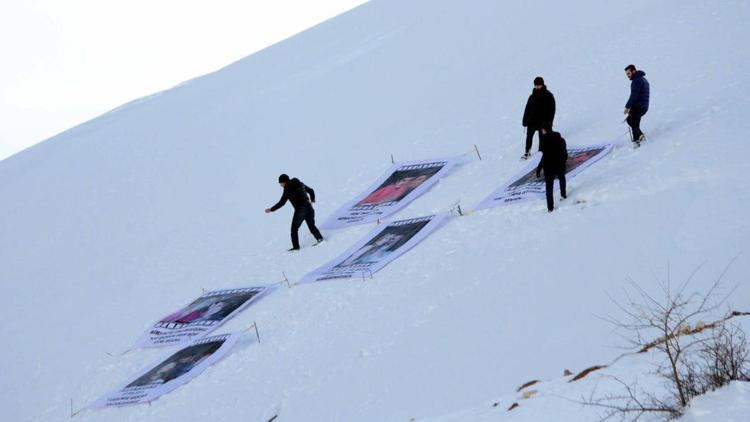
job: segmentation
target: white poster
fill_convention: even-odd
[[[232,333],[207,337],[197,340],[173,354],[166,359],[142,372],[131,381],[124,384],[108,393],[89,406],[92,408],[101,408],[115,406],[122,406],[150,402],[172,391],[196,377],[206,369],[227,354],[243,333]]]
[[[448,173],[450,169],[458,163],[459,157],[446,159],[413,161],[395,164],[372,185],[360,195],[339,209],[323,223],[321,227],[327,229],[336,229],[375,221],[386,217],[396,212],[424,193]]]
[[[305,283],[328,280],[368,277],[416,245],[441,225],[441,223],[451,214],[445,213],[435,215],[401,220],[380,224],[360,241],[338,257],[306,275],[299,282]]]
[[[544,198],[546,189],[544,178],[536,178],[536,170],[541,158],[541,154],[537,154],[522,171],[512,178],[511,181],[496,190],[479,204],[476,209],[490,208],[533,199]],[[610,152],[613,148],[614,144],[602,144],[585,147],[568,147],[568,159],[566,163],[566,179],[572,178]]]
[[[205,293],[184,307],[162,318],[141,336],[136,343],[135,348],[142,348],[180,345],[205,335],[206,335],[243,310],[252,303],[271,290],[273,286],[259,286],[253,287],[211,291]]]

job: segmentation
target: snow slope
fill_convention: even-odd
[[[280,281],[283,271],[294,280],[343,251],[372,227],[324,233],[330,239],[322,246],[287,255],[290,209],[265,216],[263,209],[278,200],[277,174],[287,172],[316,188],[319,221],[362,189],[390,165],[390,153],[400,160],[450,156],[479,146],[485,160],[470,160],[397,216],[408,217],[444,210],[459,198],[468,210],[522,166],[523,133],[519,122],[534,76],[543,75],[558,102],[556,126],[570,144],[583,145],[625,139],[622,110],[629,91],[622,68],[632,62],[645,70],[652,86],[652,106],[642,125],[651,139],[639,151],[623,146],[570,182],[570,198],[551,216],[540,201],[458,217],[367,282],[332,282],[278,289],[218,331],[240,330],[257,320],[263,342],[256,345],[251,334],[233,353],[193,381],[149,406],[83,412],[75,419],[105,421],[243,420],[324,421],[408,420],[452,415],[514,393],[517,385],[534,378],[556,381],[566,367],[574,371],[615,359],[619,337],[597,315],[612,315],[628,276],[650,289],[656,276],[682,280],[704,261],[693,287],[707,287],[733,257],[744,251],[727,273],[727,288],[739,284],[730,305],[749,310],[750,228],[743,212],[750,204],[746,158],[750,149],[745,138],[749,102],[748,1],[577,2],[412,0],[374,1],[218,71],[156,95],[137,100],[0,162],[0,281],[8,299],[1,308],[0,399],[7,420],[49,421],[69,419],[71,397],[78,409],[172,349],[137,351],[113,358],[107,354],[126,350],[153,320],[207,290]],[[506,415],[519,420],[591,421],[593,413],[576,405],[546,407],[534,416],[524,406]],[[624,372],[647,371],[647,359],[618,362]],[[303,246],[313,242],[303,229]]]
[[[748,412],[750,412],[750,383],[734,382],[720,390],[696,398],[679,422],[723,421],[728,422],[739,422],[747,419]]]

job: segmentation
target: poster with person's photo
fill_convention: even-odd
[[[136,348],[171,346],[185,343],[208,334],[212,331],[270,291],[273,286],[257,286],[252,287],[210,291],[205,293],[187,305],[167,315],[156,322],[139,338],[135,345]]]
[[[456,165],[459,159],[458,157],[448,159],[415,161],[395,164],[365,191],[339,209],[320,226],[326,229],[336,229],[375,221],[386,217],[396,212],[424,193],[449,172],[452,167]]]
[[[336,258],[304,276],[299,283],[306,283],[329,280],[368,277],[416,245],[439,227],[450,214],[445,213],[435,215],[401,220],[380,224],[360,241]]]
[[[196,340],[158,363],[149,367],[131,380],[106,394],[89,406],[92,408],[99,408],[137,404],[150,402],[188,382],[227,354],[242,334],[237,333],[206,337]]]
[[[544,177],[536,178],[536,169],[543,154],[536,154],[524,169],[509,181],[496,190],[475,208],[480,209],[501,206],[534,199],[544,198],[546,189]],[[566,163],[566,178],[570,179],[609,153],[613,148],[614,144],[603,144],[584,147],[576,147],[568,146],[568,159]],[[558,181],[555,179],[555,187],[559,188]]]

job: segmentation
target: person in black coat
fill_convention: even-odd
[[[290,201],[295,210],[293,215],[291,227],[291,234],[292,246],[291,251],[300,249],[298,234],[298,230],[304,220],[306,223],[311,233],[319,243],[324,240],[323,236],[315,225],[315,212],[311,204],[315,202],[315,191],[296,178],[290,179],[288,175],[284,174],[279,176],[278,181],[283,190],[282,198],[274,205],[270,208],[265,209],[266,214],[276,211]]]
[[[551,125],[554,121],[555,109],[555,99],[553,95],[547,88],[542,77],[536,77],[534,80],[534,89],[528,99],[525,109],[522,121],[522,125],[527,128],[526,141],[524,159],[529,158],[534,133],[540,130],[543,123],[548,121]],[[540,150],[541,152],[541,141],[540,143]],[[539,136],[541,139],[541,131]]]
[[[636,69],[634,65],[630,64],[625,69],[626,76],[631,80],[631,92],[628,100],[625,106],[624,112],[627,116],[626,120],[632,131],[632,140],[637,146],[646,138],[640,128],[641,119],[648,111],[650,99],[650,85],[648,81],[645,77],[645,72]]]
[[[543,169],[546,185],[546,191],[547,207],[549,212],[554,211],[553,191],[555,178],[559,179],[561,194],[562,198],[566,198],[566,180],[565,175],[568,156],[566,143],[559,133],[552,131],[552,126],[550,122],[542,123],[540,141],[543,154],[536,171],[537,178],[541,178],[541,172]]]

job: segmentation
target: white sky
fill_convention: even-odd
[[[132,100],[170,87],[197,76],[208,73],[365,2],[361,0],[119,0],[0,0],[0,160],[47,138]]]

